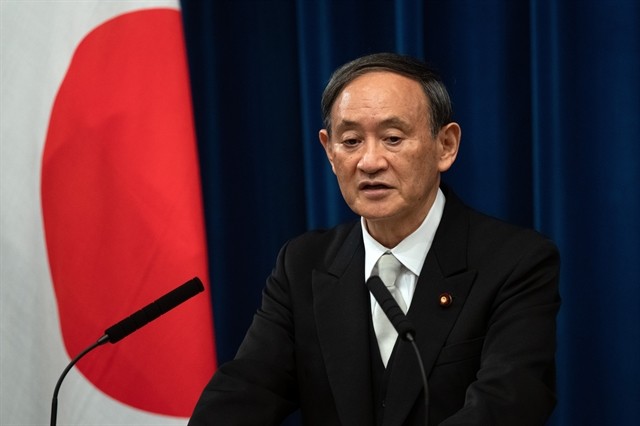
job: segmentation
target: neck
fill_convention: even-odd
[[[424,208],[420,209],[409,216],[374,219],[365,218],[364,222],[370,235],[377,241],[385,247],[390,249],[395,247],[403,240],[414,232],[423,222],[433,205],[436,196],[435,194],[429,197],[429,199]]]

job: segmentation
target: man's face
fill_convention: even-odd
[[[348,84],[338,96],[331,110],[331,137],[324,128],[319,135],[339,184],[343,197],[352,210],[365,218],[370,233],[377,239],[376,233],[389,243],[394,243],[395,237],[403,238],[417,228],[428,212],[435,198],[440,181],[440,172],[449,168],[455,158],[459,136],[459,128],[454,122],[455,149],[452,156],[450,151],[446,125],[435,138],[431,134],[429,107],[427,98],[418,82],[397,74],[382,71],[364,74]],[[381,235],[391,232],[396,235],[391,240]]]

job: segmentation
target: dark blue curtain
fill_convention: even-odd
[[[561,284],[563,303],[559,317],[558,384],[559,403],[550,425],[636,425],[640,415],[640,2],[634,0],[424,0],[234,0],[182,1],[188,47],[203,180],[217,344],[220,363],[233,357],[259,303],[261,290],[283,242],[309,228],[330,226],[353,217],[344,204],[316,135],[321,126],[319,104],[321,92],[333,68],[357,56],[378,51],[393,51],[415,55],[433,64],[445,76],[463,132],[461,153],[453,169],[443,177],[468,204],[505,220],[537,229],[553,238],[560,247],[563,261]]]

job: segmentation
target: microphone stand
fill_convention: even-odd
[[[423,384],[423,390],[425,406],[425,426],[428,426],[429,420],[429,391],[424,364],[423,365],[421,354],[413,336],[410,332],[405,337],[411,344],[414,350],[419,367]]]
[[[198,293],[204,291],[204,287],[201,281],[197,276],[178,287],[121,321],[106,330],[104,335],[91,345],[85,349],[70,362],[61,375],[55,387],[52,402],[51,419],[50,426],[56,426],[57,410],[57,398],[59,390],[63,380],[69,371],[82,357],[95,348],[107,342],[115,343],[167,312],[173,309]]]
[[[402,339],[411,343],[414,350],[419,367],[423,384],[425,408],[425,426],[428,426],[429,420],[429,389],[426,374],[419,349],[415,341],[415,329],[407,317],[398,305],[396,301],[384,284],[379,276],[372,275],[366,282],[367,287],[384,312],[387,317]]]
[[[50,426],[56,426],[57,420],[57,416],[58,394],[62,383],[64,379],[72,367],[85,355],[97,347],[103,345],[109,340],[109,336],[105,334],[99,339],[94,343],[86,348],[75,357],[67,366],[62,373],[58,380],[54,390],[52,401],[51,415]]]

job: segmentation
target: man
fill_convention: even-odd
[[[430,425],[543,425],[555,405],[554,385],[555,319],[560,304],[557,288],[559,256],[554,244],[534,232],[514,227],[480,214],[463,205],[451,190],[441,185],[440,175],[455,162],[461,135],[460,126],[451,120],[450,99],[440,79],[425,65],[413,59],[395,54],[374,54],[350,62],[335,72],[322,97],[325,128],[318,134],[347,204],[363,219],[325,231],[309,232],[285,244],[264,290],[262,304],[234,360],[221,366],[203,393],[189,424],[194,425],[277,425],[291,412],[300,407],[303,425],[383,426],[424,425],[427,412]],[[428,378],[429,411],[424,402],[424,389],[413,349],[405,342],[389,334],[378,314],[379,308],[364,283],[372,275],[381,275],[416,329],[415,338]],[[399,269],[389,285],[382,259],[390,259]]]

